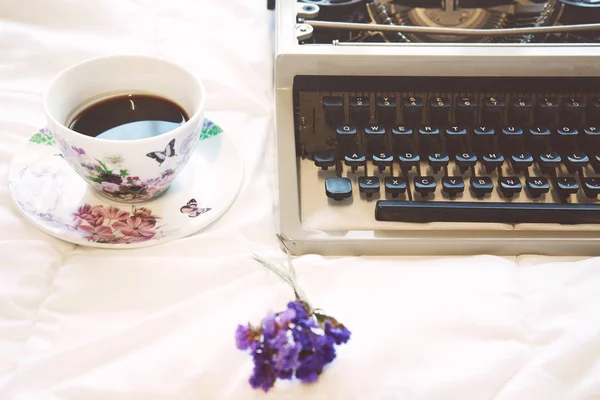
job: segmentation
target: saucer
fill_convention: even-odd
[[[13,199],[22,215],[40,230],[55,237],[75,244],[100,248],[129,249],[156,245],[188,236],[206,227],[226,212],[235,200],[240,190],[244,174],[242,157],[232,139],[217,124],[206,119],[195,153],[167,191],[157,199],[134,205],[109,200],[92,189],[64,160],[54,139],[47,129],[42,129],[31,136],[27,144],[13,159],[9,172],[9,187]]]

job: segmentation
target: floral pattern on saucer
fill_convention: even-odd
[[[33,143],[45,145],[54,146],[56,143],[52,134],[47,128],[44,128],[37,132],[28,140]]]
[[[217,125],[207,119],[199,139],[205,143],[193,151],[188,164],[174,180],[172,188],[159,197],[142,204],[123,204],[98,195],[66,162],[59,151],[60,144],[47,128],[41,129],[32,135],[23,149],[16,154],[11,163],[8,182],[12,198],[21,214],[34,226],[52,236],[79,245],[101,248],[138,248],[151,246],[191,235],[209,225],[227,211],[239,193],[244,176],[243,159],[233,140]],[[122,166],[125,160],[118,154],[109,155],[99,160],[92,160],[80,149],[70,147],[68,155],[76,156],[95,179],[94,183],[120,191],[137,190],[136,186],[153,187],[161,182],[142,182],[137,176],[131,176]],[[174,173],[167,169],[163,174],[166,180]]]
[[[84,204],[73,214],[73,227],[83,232],[83,236],[88,240],[97,243],[133,243],[147,241],[161,234],[157,216],[153,215],[149,208],[132,206],[130,212],[111,205],[99,205],[93,206],[89,204]]]
[[[77,235],[91,243],[104,244],[133,244],[146,242],[155,239],[163,238],[163,231],[160,222],[161,218],[153,213],[149,207],[132,206],[125,208],[120,208],[114,205],[95,205],[84,203],[66,219],[58,216],[56,210],[61,206],[57,203],[46,212],[35,211],[22,202],[18,202],[19,207],[33,218],[56,229],[64,235]]]
[[[208,119],[205,119],[203,125],[199,140],[202,140],[210,138],[219,134],[223,131],[221,127],[217,125],[212,121]]]

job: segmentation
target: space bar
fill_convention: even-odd
[[[516,224],[521,223],[550,223],[571,224],[600,223],[600,205],[592,204],[512,203],[456,202],[421,202],[381,200],[376,203],[375,214],[376,220],[385,221],[420,223],[439,222],[487,222]]]

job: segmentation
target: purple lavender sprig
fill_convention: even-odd
[[[326,366],[336,358],[335,346],[348,342],[352,333],[334,318],[311,308],[297,285],[289,251],[288,252],[288,267],[290,271],[287,274],[256,256],[255,259],[268,268],[275,272],[293,287],[297,299],[288,303],[286,310],[276,313],[270,313],[264,318],[259,326],[254,326],[250,323],[238,326],[235,333],[236,345],[238,349],[251,352],[254,364],[253,373],[249,379],[250,385],[255,389],[260,388],[267,392],[273,387],[278,379],[289,380],[295,378],[303,382],[316,382]]]

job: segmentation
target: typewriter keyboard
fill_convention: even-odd
[[[296,115],[296,141],[300,163],[300,186],[303,220],[317,228],[325,226],[341,229],[368,229],[396,222],[420,224],[441,222],[519,224],[596,224],[600,221],[600,88],[596,80],[589,78],[496,78],[299,77],[296,83],[295,95]]]

